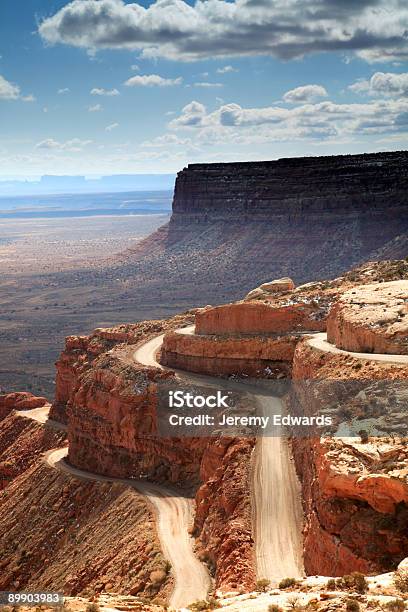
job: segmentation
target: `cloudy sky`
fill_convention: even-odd
[[[116,0],[0,0],[0,176],[37,175],[46,173],[91,174],[153,172],[175,172],[190,162],[265,159],[293,156],[407,149],[408,133],[408,4],[406,0],[162,0],[138,3]]]

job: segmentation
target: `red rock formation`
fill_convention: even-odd
[[[293,445],[296,466],[302,482],[303,498],[306,519],[305,530],[305,570],[311,574],[340,575],[354,571],[369,573],[388,570],[406,556],[408,548],[408,486],[406,482],[406,466],[408,462],[408,454],[404,445],[400,441],[385,443],[384,439],[377,439],[373,445],[361,444],[358,439],[353,443],[338,439],[323,440],[294,438]],[[408,378],[408,368],[361,360],[351,356],[326,353],[311,346],[306,340],[298,344],[294,357],[293,376],[295,380],[322,380],[321,389],[315,385],[297,386],[291,398],[292,409],[299,405],[303,414],[316,414],[328,405],[328,398],[335,404],[334,387],[330,382],[353,380],[386,381]],[[339,403],[344,409],[353,405],[353,385],[340,387]]]
[[[0,489],[5,487],[39,460],[46,451],[66,446],[66,433],[41,424],[31,419],[12,412],[0,422]]]
[[[152,510],[143,497],[122,484],[83,481],[48,466],[40,459],[7,487],[7,495],[0,495],[0,589],[12,591],[38,591],[40,586],[45,591],[63,592],[67,595],[92,594],[108,591],[166,600],[172,589],[172,579],[160,548]],[[163,572],[163,580],[158,584],[152,585],[152,574],[157,571]]]
[[[43,397],[37,397],[28,392],[16,392],[14,393],[4,394],[0,395],[0,420],[6,417],[12,410],[29,410],[43,406],[49,401]]]
[[[209,562],[210,567],[215,568],[216,585],[224,591],[237,590],[250,590],[254,588],[256,577],[254,566],[254,552],[252,534],[252,522],[250,492],[250,458],[255,440],[234,440],[222,438],[211,442],[205,453],[201,466],[201,476],[204,483],[196,493],[196,511],[194,528],[199,544],[198,550],[200,557]]]
[[[294,334],[283,336],[254,336],[250,337],[190,335],[173,332],[168,332],[165,336],[161,353],[160,362],[164,365],[189,371],[218,376],[236,374],[242,374],[255,377],[276,377],[280,375],[289,376],[295,348],[300,337]]]
[[[372,285],[374,284],[357,286],[343,294],[336,304],[332,307],[327,324],[328,340],[339,348],[356,352],[399,354],[408,354],[408,281],[401,280]]]
[[[255,301],[256,302],[243,302],[208,308],[198,312],[196,316],[196,334],[214,334],[218,335],[229,334],[266,334],[270,333],[281,334],[303,331],[321,330],[325,329],[325,324],[322,320],[321,311],[317,304],[300,302],[295,304],[290,304],[277,306]]]

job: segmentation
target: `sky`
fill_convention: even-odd
[[[176,172],[189,163],[273,159],[296,156],[341,154],[406,149],[408,140],[408,3],[404,0],[203,0],[163,0],[136,3],[118,0],[0,0],[0,178],[31,177],[46,174],[72,174],[163,173]]]

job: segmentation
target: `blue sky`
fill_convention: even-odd
[[[126,172],[173,172],[192,162],[242,160],[402,149],[407,147],[408,117],[408,4],[401,0],[208,0],[186,3],[181,0],[160,0],[136,4],[120,0],[0,0],[0,176],[31,176],[43,174],[110,174]]]

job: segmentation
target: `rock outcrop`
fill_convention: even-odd
[[[333,307],[328,318],[327,329],[328,340],[339,348],[355,352],[397,354],[408,354],[408,280],[401,280],[372,285],[357,286],[343,294]]]
[[[13,393],[5,394],[0,395],[0,421],[14,410],[29,410],[41,407],[48,403],[47,399],[43,397],[38,397],[28,392],[17,392]]]
[[[304,339],[295,350],[293,369],[294,387],[290,399],[291,408],[307,415],[319,414],[323,411],[332,414],[338,426],[344,421],[355,421],[366,437],[356,438],[306,439],[294,438],[292,444],[295,460],[302,484],[305,519],[305,568],[308,573],[341,575],[352,570],[367,573],[385,571],[393,567],[406,556],[408,548],[408,491],[407,474],[408,456],[404,440],[395,435],[399,427],[406,428],[406,415],[405,400],[408,368],[403,365],[365,360],[352,355],[327,352],[316,348],[310,340]],[[371,419],[386,432],[382,437],[370,439],[364,429]],[[402,402],[395,402],[401,385]]]
[[[62,592],[67,595],[96,595],[104,591],[136,595],[165,601],[171,591],[172,581],[167,563],[161,551],[155,527],[153,511],[142,496],[122,484],[82,481],[50,467],[40,460],[14,480],[0,496],[0,545],[2,553],[0,561],[0,589],[11,591],[38,591],[40,586],[43,590]],[[158,583],[154,582],[155,572],[162,577]]]
[[[160,361],[163,365],[184,370],[216,376],[233,375],[244,375],[263,378],[282,376],[289,376],[295,348],[300,336],[294,333],[283,336],[255,336],[247,337],[186,334],[182,334],[175,332],[168,332],[165,336],[162,347]]]
[[[242,302],[234,304],[229,304],[201,310],[196,314],[196,334],[202,334],[206,335],[213,334],[221,335],[236,334],[277,334],[285,334],[293,332],[312,331],[320,331],[325,329],[325,324],[322,320],[321,310],[318,304],[299,301],[293,305],[288,299],[289,303],[280,305],[264,303],[260,301]]]
[[[362,213],[375,214],[390,208],[389,195],[392,191],[396,198],[390,207],[407,205],[406,195],[407,179],[406,161],[408,156],[406,152],[282,159],[275,161],[232,163],[192,164],[177,174],[173,211],[174,217],[185,221],[189,216],[202,222],[210,217],[223,219],[257,217],[261,220],[268,219],[273,215],[296,219],[305,212],[317,218],[322,214],[328,217],[339,216],[348,211],[354,213],[358,210]]]

